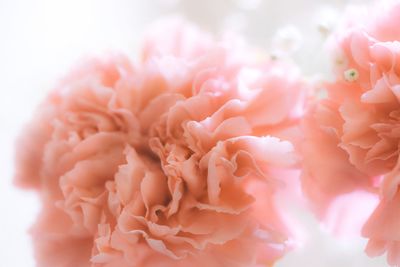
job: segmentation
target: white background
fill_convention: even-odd
[[[250,41],[267,50],[272,47],[272,38],[278,29],[290,25],[297,27],[298,32],[289,36],[298,48],[292,55],[310,79],[327,73],[326,58],[321,48],[324,38],[317,28],[330,26],[335,20],[335,15],[340,14],[344,6],[355,1],[335,0],[328,1],[314,0],[237,0],[164,0],[146,1],[130,0],[0,0],[0,176],[0,266],[9,267],[33,267],[34,263],[31,246],[26,232],[35,217],[39,207],[34,193],[21,191],[12,187],[13,163],[13,145],[15,137],[23,123],[28,120],[34,108],[59,77],[69,69],[77,59],[87,54],[100,53],[106,50],[121,50],[133,56],[145,27],[160,16],[167,14],[180,14],[185,16],[207,30],[218,33],[227,28],[242,32]],[[384,258],[368,259],[362,251],[366,241],[361,238],[333,238],[317,224],[312,215],[299,211],[295,211],[301,216],[300,224],[312,235],[303,237],[302,248],[290,253],[275,266],[280,267],[295,267],[299,266],[316,267],[381,267],[386,266]],[[365,3],[369,1],[357,1]]]

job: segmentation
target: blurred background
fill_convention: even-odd
[[[86,55],[100,54],[105,51],[118,50],[134,57],[146,27],[160,17],[168,15],[180,15],[193,22],[200,27],[217,35],[227,30],[241,33],[250,42],[278,57],[291,58],[302,68],[304,74],[308,79],[316,80],[329,74],[328,58],[322,48],[327,36],[346,6],[350,4],[368,4],[367,0],[354,1],[346,0],[197,0],[64,0],[0,0],[0,167],[0,266],[11,267],[31,267],[35,266],[29,237],[27,231],[34,220],[39,208],[38,201],[33,192],[20,191],[12,186],[13,164],[13,143],[24,122],[28,121],[36,106],[56,81],[71,68],[78,59]],[[294,208],[293,212],[300,217],[298,224],[309,234],[299,233],[302,241],[299,249],[290,253],[275,266],[280,267],[306,266],[311,267],[380,267],[387,266],[383,258],[369,259],[363,252],[366,241],[360,237],[348,236],[335,238],[319,225],[311,214]]]

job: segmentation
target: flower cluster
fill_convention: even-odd
[[[109,267],[203,266],[212,267],[228,266],[233,267],[272,264],[289,249],[290,231],[279,210],[274,195],[281,188],[283,171],[295,167],[299,160],[290,141],[302,112],[304,97],[303,85],[297,71],[293,66],[264,59],[255,51],[236,39],[229,39],[217,42],[193,26],[183,26],[176,21],[152,30],[145,40],[139,62],[135,63],[122,55],[111,55],[105,58],[87,60],[60,82],[40,107],[34,119],[19,140],[17,177],[16,182],[22,186],[34,188],[40,192],[42,208],[37,221],[31,230],[35,246],[35,254],[40,267],[102,266]]]
[[[379,204],[364,226],[362,232],[369,240],[366,250],[370,256],[380,255],[387,251],[388,262],[392,265],[400,265],[400,239],[399,234],[400,218],[399,214],[400,206],[399,176],[400,166],[399,148],[400,142],[400,29],[400,4],[375,6],[363,14],[360,10],[352,11],[342,28],[333,36],[336,80],[326,84],[327,96],[316,100],[316,104],[311,107],[304,120],[305,141],[302,147],[304,155],[304,164],[303,187],[319,214],[324,216],[332,202],[339,196],[350,192],[365,191],[381,195]]]
[[[389,265],[400,266],[400,3],[386,5],[375,5],[364,13],[357,9],[350,11],[344,23],[330,38],[334,59],[334,81],[323,82],[324,88],[311,96],[297,69],[287,62],[269,59],[237,37],[229,36],[219,41],[198,29],[179,20],[163,21],[147,33],[137,62],[119,54],[86,60],[59,82],[39,108],[32,121],[18,140],[16,184],[38,190],[43,208],[31,231],[34,243],[37,262],[42,267],[187,267],[242,267],[271,266],[291,248],[291,229],[275,196],[287,185],[287,177],[301,172],[302,189],[316,214],[324,220],[329,217],[335,203],[349,201],[341,197],[361,192],[375,196],[379,203],[363,222],[362,235],[368,239],[366,253],[372,257],[386,253]]]

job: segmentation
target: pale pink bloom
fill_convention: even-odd
[[[315,105],[311,108],[304,121],[305,140],[303,147],[305,171],[303,177],[304,189],[320,215],[325,216],[331,204],[338,196],[361,190],[376,194],[381,191],[381,202],[363,229],[363,235],[370,239],[366,252],[370,255],[379,255],[387,251],[389,264],[400,264],[399,215],[394,215],[400,207],[398,199],[399,172],[396,166],[399,159],[400,119],[400,4],[390,5],[376,5],[364,14],[359,10],[351,11],[347,21],[333,37],[335,46],[334,52],[337,76],[335,81],[326,85],[327,97],[317,100]],[[355,210],[352,216],[358,215]]]
[[[141,63],[134,65],[124,56],[113,55],[105,59],[91,59],[74,71],[62,81],[41,106],[33,121],[21,135],[18,150],[17,184],[38,189],[44,206],[32,231],[38,265],[42,267],[103,266],[109,267],[204,266],[255,266],[259,264],[272,264],[289,249],[290,232],[273,197],[282,186],[283,178],[275,174],[296,166],[297,158],[289,141],[281,139],[291,136],[301,113],[303,97],[302,86],[295,68],[285,64],[256,60],[250,48],[235,40],[218,43],[191,25],[186,27],[175,21],[150,33],[144,44]]]

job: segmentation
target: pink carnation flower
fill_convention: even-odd
[[[343,28],[333,37],[337,47],[335,54],[337,77],[335,81],[327,85],[327,97],[319,100],[317,104],[311,108],[304,122],[305,140],[303,147],[305,172],[304,170],[303,185],[305,191],[314,204],[320,215],[324,215],[333,201],[340,195],[361,190],[374,193],[381,192],[379,205],[363,228],[363,235],[370,239],[366,251],[371,256],[380,255],[387,251],[390,265],[400,265],[400,201],[399,180],[400,160],[399,156],[400,124],[400,3],[389,6],[374,6],[374,9],[361,14],[359,10],[352,12]]]
[[[295,166],[297,159],[290,142],[282,139],[289,136],[300,114],[303,96],[297,73],[293,67],[283,64],[257,60],[254,52],[236,40],[217,43],[195,28],[174,22],[151,32],[145,42],[140,63],[134,65],[124,56],[114,55],[107,58],[89,60],[65,78],[40,107],[33,121],[23,133],[19,143],[16,182],[22,186],[35,188],[40,192],[43,208],[32,231],[38,265],[42,267],[101,266],[107,267],[206,266],[254,266],[273,263],[287,251],[290,232],[282,217],[274,199],[275,192],[280,188],[280,178],[272,174]]]

